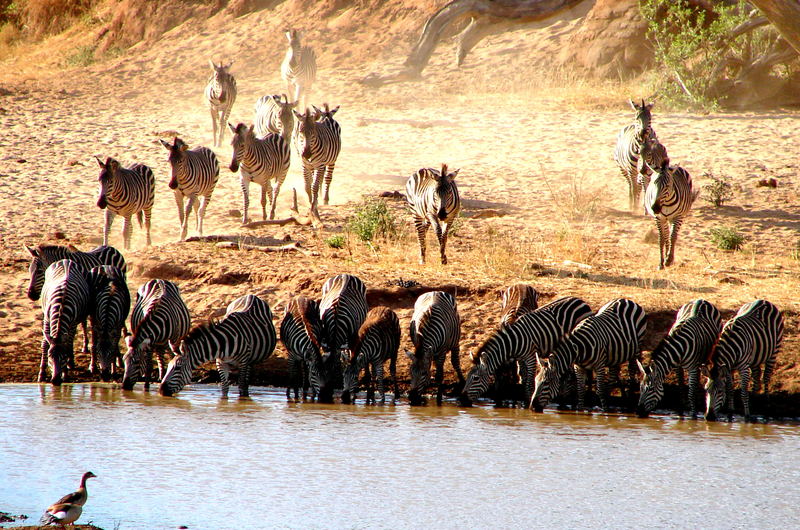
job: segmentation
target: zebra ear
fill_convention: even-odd
[[[632,109],[636,111],[638,108],[636,104],[629,98],[629,103]]]
[[[31,247],[28,247],[26,244],[25,247],[28,252],[29,252],[32,257],[37,258],[39,257],[39,253],[38,250]]]
[[[337,105],[337,106],[329,111],[329,113],[332,115],[339,111],[340,105]],[[326,105],[327,107],[327,104]]]
[[[272,95],[271,98],[277,103],[282,103],[282,97],[286,99],[286,95],[284,94],[280,94],[282,95]],[[287,100],[288,102],[288,97]]]
[[[238,127],[233,126],[229,121],[228,124],[228,125],[232,132],[235,134],[238,132]]]
[[[234,60],[233,59],[228,62],[228,63],[224,68],[227,70],[231,68],[231,67],[234,62]]]
[[[104,169],[105,169],[105,165],[103,161],[97,156],[95,155],[94,157],[97,161],[100,167]]]
[[[451,179],[455,179],[458,174],[460,170],[460,168],[457,169],[449,173],[448,177]]]
[[[216,70],[216,65],[212,59],[209,59],[208,61],[211,68],[215,70]]]
[[[159,139],[160,143],[168,150],[171,150],[172,146],[169,142],[164,141],[163,139]]]
[[[254,124],[255,123],[251,124],[248,130],[249,133],[254,134]]]
[[[117,171],[120,167],[119,162],[114,159],[109,157],[106,161],[106,167],[113,172]]]
[[[637,365],[642,376],[645,376],[646,374],[645,368],[641,362],[641,361],[637,359]]]
[[[535,355],[537,366],[540,370],[543,366],[543,362],[538,353],[536,350]]]

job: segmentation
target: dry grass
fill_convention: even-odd
[[[96,2],[92,0],[25,0],[22,4],[21,17],[24,24],[35,38],[39,38],[45,35],[57,33],[67,28],[83,15],[90,12]]]

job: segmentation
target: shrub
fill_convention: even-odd
[[[703,186],[703,195],[705,200],[716,207],[720,207],[726,202],[730,200],[733,196],[733,192],[732,187],[727,177],[723,176],[719,177],[714,176],[712,173],[707,173],[702,176],[712,179],[712,183]]]
[[[338,234],[330,237],[324,240],[324,241],[329,247],[339,249],[344,247],[346,243],[346,239],[342,234]]]
[[[712,228],[710,231],[711,240],[720,250],[732,251],[739,250],[746,240],[746,237],[735,229],[731,227],[720,227],[718,228]]]
[[[95,49],[94,45],[85,45],[83,46],[79,46],[73,49],[72,53],[66,57],[65,61],[68,66],[77,67],[83,67],[91,65],[95,62],[95,58],[94,53]]]
[[[354,214],[348,222],[346,228],[347,231],[355,235],[363,242],[372,243],[377,237],[394,238],[397,234],[396,222],[393,214],[389,208],[387,203],[382,199],[367,199],[356,207]]]
[[[26,26],[30,29],[34,36],[39,37],[44,35],[61,31],[69,25],[72,19],[81,17],[91,10],[95,2],[91,0],[28,0],[21,4],[22,17]]]

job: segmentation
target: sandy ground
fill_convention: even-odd
[[[786,338],[775,378],[777,389],[793,393],[800,389],[797,294],[800,263],[790,256],[798,241],[798,156],[792,140],[800,135],[800,116],[794,112],[695,115],[654,109],[653,124],[673,159],[693,175],[696,188],[709,183],[706,172],[730,177],[736,196],[721,209],[699,199],[682,232],[673,269],[657,272],[658,252],[651,219],[627,210],[627,190],[611,156],[617,132],[633,118],[623,95],[608,96],[607,85],[541,72],[529,66],[556,49],[576,23],[568,16],[549,27],[543,24],[489,39],[476,48],[463,70],[453,66],[451,47],[440,47],[421,81],[370,89],[356,82],[368,73],[396,70],[427,11],[396,12],[396,24],[359,42],[353,32],[364,24],[381,25],[354,8],[334,13],[307,40],[317,47],[321,71],[311,100],[339,105],[344,146],[334,174],[331,205],[320,210],[326,227],[318,232],[308,227],[242,229],[231,211],[242,208],[238,177],[227,169],[231,155],[229,130],[223,147],[215,149],[223,169],[206,217],[205,234],[292,237],[319,256],[222,250],[207,243],[177,243],[179,228],[165,151],[157,140],[179,134],[190,146],[211,145],[211,122],[201,97],[210,58],[232,57],[240,92],[230,121],[250,121],[256,98],[283,90],[279,72],[285,40],[279,29],[299,18],[289,1],[273,12],[262,11],[236,19],[224,14],[176,27],[156,44],[138,45],[119,58],[80,69],[45,71],[54,60],[33,52],[0,68],[0,131],[0,364],[0,381],[32,381],[36,376],[41,338],[40,304],[26,299],[28,257],[22,244],[69,243],[86,250],[102,242],[103,214],[96,206],[98,169],[93,155],[149,164],[157,175],[152,248],[145,248],[142,230],[134,229],[129,282],[132,291],[152,276],[178,281],[195,320],[220,315],[229,301],[247,292],[261,295],[272,305],[278,325],[285,299],[296,293],[315,295],[326,278],[343,271],[360,275],[369,286],[371,303],[386,303],[397,309],[406,328],[416,292],[392,286],[397,278],[456,290],[464,325],[461,365],[468,367],[468,355],[496,324],[499,315],[498,290],[515,281],[527,281],[543,293],[543,302],[562,295],[580,295],[595,308],[613,297],[630,297],[653,315],[645,349],[651,349],[680,305],[700,296],[716,304],[727,317],[756,296],[770,299],[786,312]],[[449,247],[450,266],[417,265],[417,246],[401,203],[392,203],[405,235],[399,242],[384,242],[377,253],[352,240],[346,249],[331,249],[322,241],[343,227],[354,206],[366,194],[403,189],[405,181],[417,168],[445,163],[461,168],[458,181],[468,217]],[[743,252],[729,253],[714,249],[707,231],[720,226],[734,226],[750,238]],[[287,216],[292,187],[303,188],[299,162],[295,157],[279,201],[277,217]],[[266,370],[284,370],[281,345]],[[117,219],[110,243],[122,248],[121,223]],[[775,177],[778,188],[757,187],[758,179]],[[631,84],[631,97],[645,97]],[[487,208],[504,215],[484,217]]]

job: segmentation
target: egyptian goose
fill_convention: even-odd
[[[74,523],[80,516],[82,512],[82,508],[88,499],[88,493],[86,487],[86,480],[97,476],[91,472],[87,472],[83,474],[78,490],[63,497],[57,501],[46,510],[40,520],[41,525],[51,525],[55,524],[63,527],[64,525]]]

